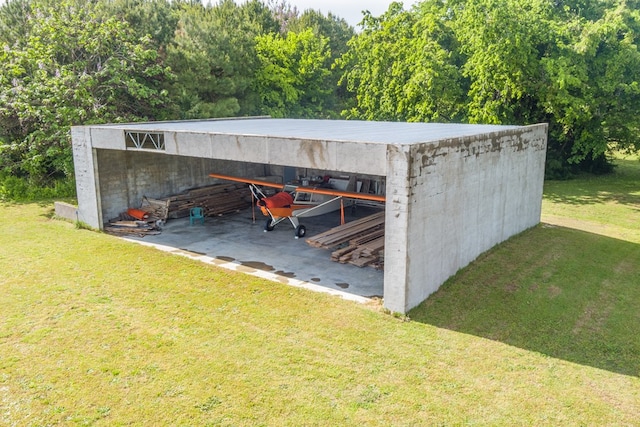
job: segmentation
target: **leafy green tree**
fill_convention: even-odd
[[[0,49],[0,126],[3,142],[0,146],[0,167],[3,171],[18,175],[28,175],[35,183],[45,183],[48,178],[63,175],[71,178],[73,172],[69,128],[74,124],[163,119],[168,97],[161,87],[173,75],[160,63],[156,50],[152,49],[148,38],[137,39],[126,23],[114,17],[104,20],[98,19],[90,1],[84,3],[64,0],[59,2],[32,1],[32,12],[28,18],[28,30],[23,41],[9,45],[5,43]]]
[[[341,59],[344,79],[355,96],[355,104],[343,112],[346,117],[371,120],[444,121],[459,121],[475,123],[527,124],[547,121],[550,125],[547,170],[554,174],[575,166],[592,171],[607,171],[606,153],[612,148],[640,150],[640,99],[639,95],[640,73],[640,13],[637,0],[609,0],[605,1],[575,0],[425,0],[406,12],[396,2],[380,17],[365,16],[362,32],[352,39],[349,50]]]
[[[30,0],[10,0],[5,4],[0,6],[0,44],[4,44],[12,46],[20,43],[28,31],[29,25],[29,16],[31,12]]]
[[[348,118],[371,120],[412,121],[456,121],[464,119],[464,99],[465,89],[468,85],[460,69],[457,43],[444,15],[446,8],[442,2],[423,2],[415,12],[405,11],[400,3],[392,3],[387,12],[378,18],[366,13],[362,25],[364,30],[349,42],[350,50],[340,61],[349,90],[355,93],[357,104],[342,113]]]
[[[268,34],[257,37],[256,52],[261,65],[256,74],[255,90],[261,96],[262,106],[262,112],[277,117],[296,117],[300,118],[321,117],[325,114],[325,99],[331,95],[331,90],[327,88],[326,82],[331,73],[326,65],[331,55],[327,38],[315,35],[312,29],[308,29],[299,33],[290,31],[284,37],[278,34]]]
[[[161,54],[166,47],[173,40],[182,7],[192,4],[194,0],[98,0],[96,4],[96,13],[100,20],[115,16],[120,19],[126,21],[131,29],[138,38],[149,37],[151,43],[159,49]]]
[[[468,98],[467,113],[469,122],[484,123],[505,123],[521,124],[530,123],[538,119],[536,112],[536,97],[547,83],[543,78],[540,59],[548,53],[549,37],[552,33],[548,27],[551,4],[546,0],[478,0],[467,2],[460,2],[452,8],[452,27],[460,46],[460,52],[466,57],[462,70],[471,83],[467,94]]]
[[[343,19],[329,12],[326,16],[319,11],[311,9],[307,9],[294,19],[292,19],[289,25],[289,30],[299,33],[307,29],[312,29],[315,34],[327,38],[329,42],[329,46],[331,53],[331,61],[333,62],[348,50],[348,43],[355,34],[354,29]]]
[[[255,38],[264,32],[265,27],[271,30],[277,28],[277,24],[266,7],[255,1],[238,6],[233,0],[225,0],[212,7],[197,5],[184,8],[173,43],[169,46],[167,60],[178,77],[171,89],[171,93],[179,107],[179,117],[187,119],[229,116],[247,114],[254,114],[258,111],[259,97],[253,91],[254,78],[258,65],[255,48]]]
[[[300,15],[290,20],[288,30],[299,33],[310,28],[317,37],[325,37],[328,41],[331,56],[326,60],[325,67],[331,71],[325,82],[327,92],[327,96],[323,97],[324,115],[333,118],[338,118],[341,110],[345,109],[352,97],[346,87],[346,83],[341,82],[341,76],[339,70],[334,68],[334,64],[348,51],[348,43],[355,35],[354,29],[343,19],[330,13],[326,16],[317,10],[307,9]]]
[[[577,13],[567,16],[568,22],[559,28],[555,54],[541,59],[549,84],[541,100],[541,106],[550,118],[550,155],[558,162],[567,162],[595,172],[609,170],[605,155],[609,149],[619,149],[640,150],[640,54],[638,47],[640,40],[640,13],[637,8],[630,9],[625,2],[616,2],[612,7],[602,11],[602,16],[596,19],[589,20]]]

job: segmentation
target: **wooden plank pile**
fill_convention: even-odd
[[[105,224],[104,229],[108,233],[118,235],[137,235],[142,236],[147,235],[160,234],[162,225],[170,218],[175,219],[189,216],[190,208],[198,206],[204,208],[205,216],[218,216],[238,211],[251,206],[251,194],[247,186],[239,183],[217,184],[188,190],[180,194],[161,199],[152,199],[144,196],[140,209],[130,209]],[[146,215],[134,217],[127,212],[137,211]]]
[[[168,217],[169,201],[167,200],[160,200],[148,198],[144,195],[140,210],[148,212],[150,218],[155,220],[159,220],[166,221]]]
[[[229,184],[217,184],[188,190],[180,194],[163,199],[167,202],[168,210],[168,218],[180,218],[189,216],[189,212],[192,207],[203,207],[205,216],[219,216],[230,213],[236,212],[251,206],[251,193],[246,185],[239,183],[231,183]]]
[[[331,229],[307,239],[307,243],[315,247],[332,250],[331,259],[336,262],[353,264],[359,267],[370,266],[383,270],[384,260],[384,211],[345,224]]]
[[[157,220],[153,221],[144,220],[126,219],[126,213],[117,218],[112,220],[104,226],[104,231],[108,233],[120,236],[129,235],[137,235],[142,237],[146,235],[155,235],[160,234],[160,224]]]

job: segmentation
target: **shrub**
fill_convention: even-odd
[[[58,198],[74,198],[76,195],[75,180],[67,178],[51,181],[49,185],[44,186],[35,184],[27,178],[8,175],[0,175],[0,200],[4,201],[23,202],[30,202]]]

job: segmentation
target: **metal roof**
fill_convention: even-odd
[[[496,132],[508,129],[518,128],[519,126],[443,123],[418,123],[342,120],[277,119],[269,118],[234,118],[230,119],[222,119],[133,123],[101,125],[90,125],[95,128],[106,127],[143,132],[180,132],[271,137],[277,138],[334,141],[342,141],[393,144],[410,144]]]

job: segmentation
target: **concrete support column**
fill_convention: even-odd
[[[409,147],[398,145],[388,145],[387,150],[386,202],[385,219],[384,297],[384,307],[393,312],[405,313],[407,308],[407,299],[411,258],[408,252],[410,231],[408,227],[410,195],[410,169],[411,159]]]
[[[78,220],[95,228],[101,228],[102,220],[101,215],[100,198],[98,190],[98,180],[95,154],[91,142],[91,131],[89,127],[79,126],[71,128],[71,132],[74,163],[78,204]]]

